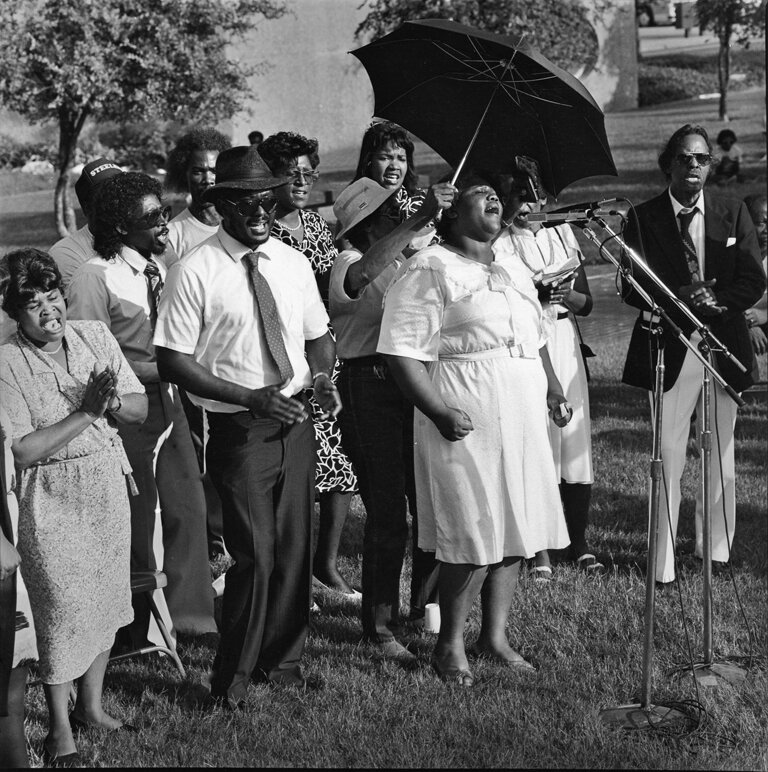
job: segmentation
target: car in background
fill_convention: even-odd
[[[676,2],[650,2],[646,0],[636,0],[636,17],[637,25],[641,27],[653,26],[661,24],[674,24],[676,20],[675,10]]]

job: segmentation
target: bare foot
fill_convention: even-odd
[[[329,588],[345,594],[354,594],[354,590],[340,573],[336,567],[323,569],[316,566],[313,575],[317,580]]]
[[[506,641],[492,644],[478,640],[474,647],[474,650],[478,656],[486,657],[514,668],[535,670],[535,668],[508,644]]]
[[[89,726],[97,727],[112,731],[119,729],[123,726],[123,722],[109,715],[101,708],[94,711],[86,711],[75,708],[70,716],[76,723],[85,724]]]
[[[50,757],[54,758],[71,754],[77,752],[77,748],[71,731],[66,731],[62,730],[57,732],[50,731],[44,742],[44,747]]]

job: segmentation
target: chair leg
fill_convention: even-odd
[[[182,676],[185,677],[185,669],[177,653],[175,644],[166,627],[163,621],[159,611],[156,605],[151,590],[147,595],[149,607],[162,636],[169,654],[176,666]]]

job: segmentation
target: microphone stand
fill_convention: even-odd
[[[687,721],[688,717],[678,709],[652,704],[652,673],[657,553],[659,529],[659,502],[662,474],[661,441],[664,373],[663,342],[660,328],[649,321],[649,327],[659,343],[655,368],[654,396],[653,446],[650,470],[651,484],[649,514],[648,557],[646,576],[645,628],[640,702],[604,709],[600,713],[601,720],[607,724],[630,729],[656,727]],[[630,260],[631,265],[637,265],[695,326],[705,340],[709,340],[741,369],[746,370],[682,302],[675,296],[637,253],[616,233],[608,226],[600,215],[593,211],[588,213],[586,219],[576,223],[585,235],[619,271],[624,279],[645,301],[651,310],[651,319],[655,314],[666,323],[671,331],[701,362],[707,377],[711,373],[714,378],[738,404],[744,404],[739,396],[712,367],[710,363],[693,345],[666,312],[638,282],[632,274],[629,265],[624,265],[606,248],[605,244],[589,226],[587,220],[593,221],[609,234],[610,238],[616,241]],[[711,561],[711,533],[707,529],[704,533],[704,544],[709,543],[708,556]],[[705,641],[710,640],[709,652],[711,661],[711,611],[709,617],[709,633],[705,632]],[[711,594],[706,584],[707,577],[705,568],[705,603],[708,595],[711,609]],[[705,515],[705,527],[708,527],[706,511],[709,507],[708,499],[704,499]],[[711,562],[709,566],[709,579],[711,587]],[[707,548],[705,547],[705,567],[707,558]]]

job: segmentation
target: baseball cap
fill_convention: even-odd
[[[92,193],[98,186],[111,177],[123,173],[121,167],[110,161],[105,158],[98,158],[85,165],[74,187],[81,208],[89,206]]]

